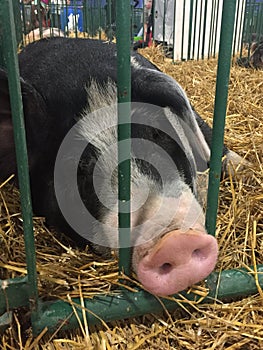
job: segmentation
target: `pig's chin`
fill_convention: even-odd
[[[139,280],[145,289],[151,293],[160,296],[166,296],[174,294],[184,290],[194,284],[206,278],[213,270],[217,261],[218,249],[216,239],[212,236],[200,231],[195,231],[190,229],[186,232],[175,230],[168,233],[157,242],[148,253],[143,255],[143,247],[135,247],[133,257],[133,266]]]

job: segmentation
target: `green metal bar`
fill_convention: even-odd
[[[247,15],[248,3],[249,2],[245,1],[245,6],[244,15],[243,26],[241,40],[240,49],[240,53],[239,57],[241,58],[242,57],[242,53],[243,45],[246,39],[246,34],[247,20],[248,22]]]
[[[19,277],[12,279],[0,280],[0,316],[7,311],[24,306],[29,307],[29,297],[30,293],[28,280],[27,276],[23,277]]]
[[[249,44],[248,51],[248,60],[250,59],[251,43],[251,39],[253,27],[254,18],[253,20],[254,10],[254,2],[253,4],[251,3],[252,1],[250,0],[249,5],[249,13],[248,17],[249,25],[249,31],[245,34],[247,34],[247,38],[246,39]]]
[[[119,269],[128,275],[130,272],[130,170],[130,155],[131,143],[130,139],[131,133],[130,118],[131,82],[130,55],[130,26],[126,24],[130,22],[130,15],[131,9],[129,0],[117,0],[117,10],[116,17],[117,23],[117,59],[118,103],[118,157],[125,160],[118,163],[118,176],[119,206],[119,244],[121,248],[119,250]],[[121,141],[125,139],[126,147],[123,147]]]
[[[256,40],[259,41],[260,39],[261,33],[262,35],[263,21],[263,3],[259,3],[261,4],[258,4],[258,8],[257,21],[256,30],[257,36]]]
[[[105,322],[126,318],[137,317],[153,312],[157,314],[164,310],[163,305],[168,311],[172,311],[184,304],[184,300],[199,301],[202,303],[213,303],[217,300],[231,301],[257,293],[258,289],[255,281],[254,274],[244,269],[224,270],[220,273],[213,272],[206,280],[206,286],[208,289],[208,294],[203,300],[199,296],[193,293],[183,292],[174,296],[177,300],[161,299],[161,302],[154,296],[144,291],[132,292],[125,290],[116,295],[98,296],[90,300],[85,300],[85,316],[89,325],[98,324],[103,320]],[[69,302],[57,301],[46,302],[41,304],[41,316],[34,325],[33,331],[35,335],[39,333],[48,325],[48,333],[54,333],[57,329],[68,330],[78,327],[78,322],[76,316],[76,312],[81,323],[83,320],[83,315],[79,299],[73,299],[72,302],[75,308],[75,312]],[[257,269],[259,285],[263,288],[263,265],[259,265]]]
[[[17,47],[19,43],[22,42],[22,22],[20,10],[20,3],[16,0],[12,0],[14,17],[15,27],[15,31],[16,41]],[[2,42],[2,38],[0,41],[0,67],[5,67],[5,60],[3,56],[3,52],[4,50]],[[24,4],[22,4],[22,12],[24,8]],[[0,29],[0,37],[1,35],[1,27]]]
[[[0,22],[2,26],[3,35],[2,39],[3,55],[8,76],[9,85],[10,99],[12,114],[17,163],[17,167],[20,189],[20,196],[23,222],[27,269],[28,275],[28,286],[29,284],[28,297],[30,300],[32,312],[36,310],[38,295],[37,282],[36,259],[34,239],[33,229],[31,201],[28,168],[28,162],[26,146],[26,141],[23,114],[23,109],[20,84],[15,34],[15,26],[12,3],[8,0],[2,0],[0,8]]]
[[[206,226],[209,233],[215,235],[218,204],[219,187],[220,181],[222,152],[224,139],[224,131],[226,110],[228,93],[228,86],[231,62],[232,45],[235,16],[236,0],[224,0],[223,6],[219,52],[216,87],[215,106],[213,124],[213,129],[211,155],[210,166],[206,217]]]
[[[99,12],[99,38],[101,41],[101,31],[102,33],[101,28],[103,27],[102,24],[102,12],[101,1],[98,0],[97,3],[98,8]]]

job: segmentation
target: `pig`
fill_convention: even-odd
[[[117,88],[116,45],[90,39],[51,38],[38,41],[27,46],[19,55],[20,76],[25,118],[33,209],[35,214],[45,216],[48,224],[65,232],[80,245],[89,243],[95,252],[106,257],[120,246],[118,239],[118,227],[117,126]],[[209,164],[211,137],[211,129],[193,109],[184,91],[176,81],[159,70],[145,58],[135,52],[131,52],[131,235],[130,245],[132,249],[131,265],[143,287],[152,294],[162,296],[177,293],[207,277],[216,265],[218,250],[216,239],[207,233],[204,224],[204,215],[198,197],[196,182],[197,172],[205,170]],[[6,138],[0,138],[0,177],[4,178],[16,172],[14,150],[11,133],[12,129],[9,97],[5,72],[0,70],[0,121],[1,131]],[[221,153],[227,156],[227,162],[235,156],[235,162],[242,159],[225,147]],[[5,159],[10,159],[7,167]]]
[[[246,68],[263,69],[263,38],[261,38],[257,41],[252,41],[250,48],[250,57],[242,57],[237,59],[237,64],[241,66]],[[256,39],[256,35],[253,35],[252,39]]]
[[[263,69],[263,39],[262,39],[258,42],[253,42],[251,46],[251,50],[250,63],[252,66],[253,67],[257,69]]]

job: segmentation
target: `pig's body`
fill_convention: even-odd
[[[33,207],[36,214],[46,216],[49,223],[58,227],[73,237],[77,233],[104,254],[108,248],[118,248],[117,227],[117,180],[115,168],[117,167],[116,46],[98,41],[78,39],[55,38],[37,42],[26,47],[19,56],[28,143]],[[133,268],[144,287],[152,293],[160,295],[173,294],[206,277],[214,268],[217,256],[217,244],[215,239],[206,234],[202,210],[196,199],[196,172],[198,168],[204,168],[209,161],[209,148],[205,138],[210,142],[211,130],[192,109],[183,91],[175,81],[159,71],[148,61],[136,53],[132,53],[131,65],[132,75],[132,150],[131,187],[132,205],[131,224],[133,253],[132,260]],[[0,72],[0,99],[8,113],[1,112],[0,126],[9,131],[7,140],[0,139],[0,177],[6,177],[15,170],[13,148],[11,144],[10,112],[4,72]],[[10,167],[5,169],[4,157],[8,154]],[[55,170],[55,191],[54,186],[54,166]],[[95,111],[101,108],[103,113]],[[223,151],[228,154],[226,147]]]

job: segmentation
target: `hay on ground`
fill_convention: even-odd
[[[2,337],[1,349],[165,349],[217,349],[233,350],[238,349],[263,349],[263,302],[261,289],[258,294],[231,303],[215,302],[209,305],[193,304],[191,308],[185,306],[170,315],[165,309],[162,315],[153,314],[130,320],[112,322],[108,325],[86,328],[83,324],[75,332],[69,332],[63,337],[56,335],[50,336],[42,334],[35,340],[31,337],[30,328],[25,334],[21,334],[20,327],[24,317],[18,312],[14,319],[14,324]],[[232,176],[223,180],[221,184],[217,228],[217,235],[220,251],[217,267],[217,271],[238,267],[246,267],[257,264],[263,264],[263,141],[263,71],[259,71],[232,66],[227,110],[225,142],[229,147],[254,165],[239,177]],[[92,255],[88,248],[82,251],[72,247],[65,237],[46,228],[43,218],[35,218],[35,237],[37,252],[37,265],[40,295],[45,299],[58,298],[68,300],[81,294],[85,297],[91,297],[96,294],[112,292],[118,283],[118,266],[115,258],[106,261]],[[164,57],[159,48],[146,48],[142,53],[163,71],[172,76],[183,86],[196,110],[208,123],[212,123],[217,64],[216,58],[206,61],[192,61],[173,64],[171,60]],[[11,278],[25,274],[25,259],[18,191],[8,183],[0,186],[0,279]]]

